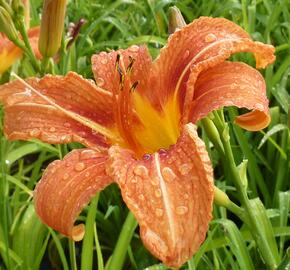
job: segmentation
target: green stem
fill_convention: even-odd
[[[240,196],[241,203],[245,209],[248,218],[246,223],[251,230],[253,237],[258,245],[264,260],[270,269],[275,269],[277,264],[275,260],[272,255],[271,249],[268,244],[263,234],[263,230],[259,229],[259,224],[256,221],[255,214],[251,206],[250,201],[247,195],[247,192],[240,177],[238,170],[236,166],[233,154],[230,143],[230,138],[228,126],[221,118],[218,118],[217,127],[219,131],[225,154],[224,159],[225,164],[227,167],[228,172],[232,180],[235,185]]]
[[[70,266],[72,270],[77,270],[76,256],[75,247],[75,242],[73,240],[69,239],[68,242],[69,240],[69,252],[70,262]]]
[[[40,71],[40,67],[35,55],[30,44],[26,29],[24,23],[20,23],[22,24],[19,24],[19,32],[20,32],[23,39],[23,41],[25,45],[24,47],[20,47],[27,55],[30,58],[32,65],[36,72],[38,72]],[[20,46],[17,44],[16,44],[16,45]]]
[[[131,212],[129,212],[126,219],[124,224],[123,225],[121,232],[113,253],[111,259],[107,268],[107,270],[122,270],[123,265],[126,257],[127,251],[135,230],[137,226],[137,222],[134,216]]]
[[[46,73],[49,62],[50,57],[49,59],[49,57],[44,57],[41,62],[41,74],[44,75],[46,74],[44,73]]]
[[[93,253],[94,247],[93,249],[94,243],[94,232],[95,220],[97,211],[97,207],[99,196],[99,192],[94,198],[91,203],[88,212],[86,223],[86,231],[85,236],[83,241],[81,259],[81,269],[84,270],[88,269],[92,269],[93,263]]]

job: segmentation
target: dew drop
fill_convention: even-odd
[[[71,125],[69,122],[65,122],[64,125],[64,126],[68,128],[72,126]]]
[[[139,46],[135,45],[133,45],[128,49],[133,52],[138,52],[139,50]]]
[[[134,170],[134,174],[142,177],[147,177],[148,175],[148,170],[145,166],[141,165],[137,165],[134,169],[133,172]]]
[[[68,173],[64,173],[63,178],[63,180],[67,180],[69,178],[69,174]]]
[[[105,64],[109,63],[108,62],[107,58],[102,58],[100,61],[101,63],[105,65]]]
[[[98,157],[98,153],[94,151],[89,149],[86,149],[82,151],[80,155],[80,159],[84,160],[85,159],[90,159]]]
[[[183,56],[183,59],[187,59],[189,57],[190,53],[190,51],[188,50],[186,50]]]
[[[142,194],[141,194],[137,197],[142,201],[146,200],[145,199],[144,195]]]
[[[157,208],[155,211],[155,213],[157,217],[161,217],[162,216],[164,211],[163,210],[162,208]]]
[[[69,135],[62,135],[60,139],[61,139],[61,141],[65,143],[65,142],[69,142],[71,138],[71,136]]]
[[[162,170],[162,174],[165,180],[165,181],[170,182],[172,182],[176,177],[176,175],[171,168],[167,167],[164,167]]]
[[[89,177],[90,176],[90,172],[86,172],[85,175],[85,177]]]
[[[86,166],[85,167],[85,163],[81,162],[79,162],[75,165],[74,169],[79,172],[84,170]]]
[[[211,34],[207,34],[205,37],[205,42],[209,43],[217,40],[217,38],[214,34],[210,33]]]
[[[154,177],[153,176],[150,180],[150,183],[154,186],[160,185],[159,184],[159,182],[158,178]]]
[[[88,134],[84,131],[81,131],[78,133],[80,137],[85,138],[87,135]]]
[[[264,109],[263,105],[262,105],[258,103],[256,105],[255,103],[255,108],[258,110],[263,111]]]
[[[54,127],[52,127],[48,130],[51,132],[55,132],[56,130],[56,128]]]
[[[34,137],[38,137],[40,135],[41,131],[38,129],[32,129],[29,133],[30,136]]]
[[[176,209],[176,213],[179,215],[183,215],[187,213],[188,211],[188,207],[184,206],[178,206]]]
[[[192,167],[192,165],[190,164],[184,164],[180,166],[179,170],[182,175],[186,175],[187,174],[191,171]]]
[[[160,189],[156,189],[154,193],[157,198],[160,198],[162,194]]]
[[[135,176],[134,175],[131,179],[131,183],[136,184],[138,181],[137,177]]]
[[[96,79],[96,81],[97,85],[101,87],[102,86],[103,86],[105,82],[103,78],[100,77]]]

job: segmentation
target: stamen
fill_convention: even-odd
[[[65,109],[57,104],[49,98],[41,93],[13,72],[12,71],[11,75],[17,78],[21,83],[27,87],[33,92],[51,105],[59,110],[69,117],[82,124],[101,134],[115,142],[122,142],[122,140],[112,132],[108,129],[92,121],[85,117],[71,111]]]
[[[131,56],[129,56],[129,60],[130,62],[126,70],[126,73],[129,75],[131,73],[133,66],[133,65],[135,61],[135,59]]]
[[[121,56],[120,54],[117,54],[116,63],[116,69],[118,73],[120,78],[119,79],[119,89],[122,91],[124,88],[124,83],[125,77],[123,72],[120,66],[120,62]]]
[[[139,83],[139,81],[135,81],[131,87],[129,91],[130,91],[130,93],[135,91],[135,90],[137,87]]]

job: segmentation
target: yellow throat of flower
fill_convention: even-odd
[[[180,128],[179,124],[180,118],[180,111],[178,105],[178,103],[173,97],[169,99],[162,109],[161,112],[153,107],[148,100],[136,92],[135,92],[133,96],[135,110],[141,123],[141,125],[134,128],[134,136],[142,149],[143,154],[148,153],[153,153],[161,149],[166,149],[171,145],[175,144],[180,134]]]

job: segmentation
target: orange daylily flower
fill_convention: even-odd
[[[5,35],[0,33],[0,75],[5,72],[8,68],[12,66],[15,61],[21,58],[23,53],[21,49],[8,39]],[[38,44],[39,32],[39,27],[35,27],[28,30],[28,35],[30,43],[35,54],[38,59],[42,58],[37,45]]]
[[[72,72],[63,77],[48,75],[41,79],[31,78],[24,83],[19,80],[0,86],[0,101],[5,105],[5,133],[9,140],[37,138],[48,143],[66,143],[75,141],[83,143],[88,148],[71,151],[62,161],[55,161],[48,166],[34,193],[36,211],[44,223],[75,240],[80,240],[84,233],[84,225],[74,226],[74,221],[82,209],[96,193],[114,181],[119,185],[124,200],[139,222],[141,237],[145,246],[157,257],[166,264],[173,267],[179,267],[193,255],[204,240],[212,217],[213,189],[213,171],[204,143],[198,136],[194,123],[212,111],[224,106],[235,106],[248,108],[251,112],[236,118],[236,123],[247,130],[258,130],[268,126],[270,119],[264,79],[257,70],[243,63],[225,61],[232,54],[238,52],[252,52],[256,59],[256,68],[264,68],[275,60],[274,50],[272,46],[252,41],[249,35],[237,25],[225,19],[201,17],[170,36],[167,45],[160,52],[160,56],[153,62],[145,46],[133,46],[125,50],[119,50],[108,53],[102,52],[92,57],[92,66],[95,77],[96,84]]]

